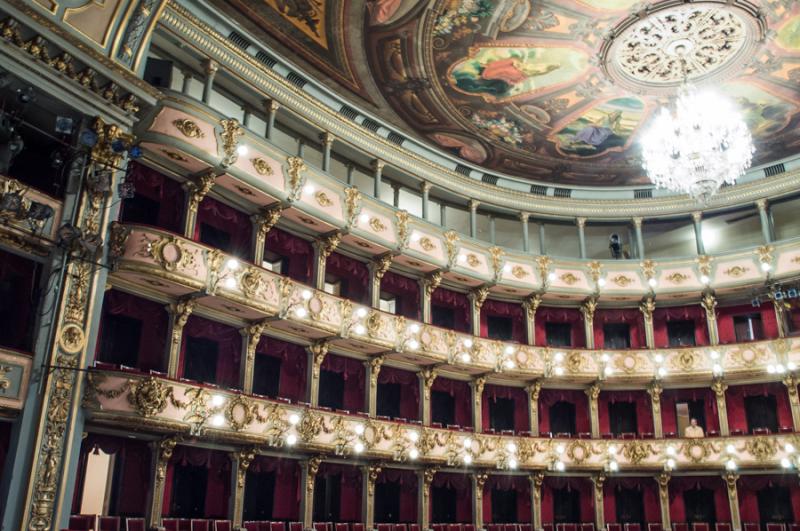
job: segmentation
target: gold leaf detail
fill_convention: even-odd
[[[679,272],[675,272],[665,278],[673,284],[681,284],[690,278],[689,276]]]
[[[256,172],[260,175],[265,176],[269,176],[273,175],[274,171],[271,165],[265,159],[258,157],[260,158],[251,159],[251,162]]]
[[[182,155],[176,152],[164,149],[160,150],[169,158],[172,160],[180,162],[188,162],[188,159]]]
[[[318,191],[314,196],[318,204],[322,207],[329,207],[333,205],[333,202],[324,191]]]
[[[480,266],[481,263],[479,259],[475,254],[471,253],[469,253],[466,260],[467,260],[468,265],[474,268]]]
[[[573,285],[579,281],[579,278],[574,275],[573,273],[569,272],[563,274],[559,277],[561,281],[570,286]]]
[[[432,251],[435,247],[435,246],[432,240],[428,237],[422,237],[419,241],[420,247],[424,250],[428,252]]]
[[[749,271],[749,267],[738,266],[738,265],[727,269],[724,273],[729,276],[737,278],[743,275]]]
[[[626,287],[634,281],[630,277],[623,275],[617,275],[611,279],[613,283],[621,287]]]
[[[204,138],[205,135],[196,122],[188,119],[175,119],[172,123],[183,135],[189,138]]]
[[[520,279],[525,278],[529,274],[527,270],[521,266],[517,265],[515,265],[512,269],[512,274],[515,278]]]
[[[372,217],[369,222],[369,224],[373,231],[378,232],[382,232],[386,230],[386,226],[380,219],[376,217]]]

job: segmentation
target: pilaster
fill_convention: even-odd
[[[327,259],[335,250],[341,241],[341,233],[337,231],[333,231],[320,237],[313,242],[314,254],[314,287],[319,290],[324,289],[326,265]]]
[[[655,477],[658,487],[660,512],[661,516],[662,528],[668,530],[672,528],[671,523],[669,500],[669,482],[672,476],[667,472],[663,472]]]
[[[648,385],[647,390],[651,400],[651,409],[653,418],[654,434],[655,438],[663,438],[663,424],[661,412],[661,395],[663,391],[663,388],[659,382],[653,381]]]
[[[197,304],[196,299],[191,297],[184,297],[171,304],[166,307],[169,317],[170,340],[167,345],[167,375],[171,378],[177,378],[178,374],[183,330],[189,318]]]
[[[374,529],[374,506],[375,488],[376,482],[382,470],[381,466],[377,464],[362,466],[362,476],[363,480],[362,495],[362,520],[365,525],[365,529],[370,530]]]
[[[314,342],[306,348],[309,357],[309,361],[308,365],[310,374],[308,380],[308,402],[313,406],[317,406],[319,397],[319,383],[321,366],[329,350],[329,342],[324,340]]]
[[[472,392],[473,412],[473,428],[475,433],[479,433],[483,431],[482,420],[482,395],[486,381],[486,377],[482,376],[476,378],[470,382],[470,387]]]
[[[656,307],[655,298],[650,296],[643,299],[639,306],[640,311],[643,317],[645,332],[646,345],[648,349],[653,349],[655,348],[653,315]]]
[[[257,346],[267,325],[268,321],[264,320],[250,325],[239,330],[243,338],[242,344],[244,352],[243,351],[242,362],[240,372],[240,386],[243,392],[247,394],[252,393],[253,386],[255,355]]]
[[[472,198],[468,203],[469,214],[470,230],[470,237],[475,238],[477,234],[477,209],[481,202]]]
[[[430,191],[432,187],[432,184],[426,181],[423,181],[420,186],[420,189],[422,197],[422,215],[423,219],[427,220],[429,219]]]
[[[365,373],[367,384],[365,387],[366,391],[365,403],[367,404],[369,417],[376,417],[377,401],[378,378],[383,363],[386,356],[380,355],[372,358],[364,363],[365,367]]]
[[[422,319],[424,323],[431,323],[432,319],[431,308],[431,299],[434,292],[439,286],[442,279],[442,275],[441,271],[436,271],[429,274],[420,280],[422,312]]]
[[[378,309],[380,305],[380,292],[382,279],[392,264],[393,256],[391,253],[385,253],[368,263],[368,268],[370,275],[370,303],[373,308]]]
[[[267,235],[281,217],[283,209],[281,205],[265,207],[260,213],[252,216],[251,220],[253,224],[253,247],[252,249],[253,263],[260,266],[263,262]]]
[[[717,305],[717,302],[712,292],[706,290],[701,300],[701,305],[705,311],[706,318],[709,337],[709,343],[712,345],[719,345],[719,335],[715,309]]]
[[[267,114],[266,125],[266,135],[265,135],[268,140],[272,140],[275,128],[275,124],[277,112],[280,108],[280,104],[275,100],[270,99],[264,101],[265,110]]]
[[[149,502],[147,518],[148,528],[156,528],[160,527],[161,521],[166,475],[168,463],[172,456],[174,449],[177,444],[178,440],[177,436],[173,436],[151,443],[151,452],[154,457],[152,467],[152,482],[151,480],[152,489],[149,495]]]
[[[592,476],[594,498],[595,528],[600,530],[605,529],[604,504],[604,484],[606,480],[605,474],[601,473]]]
[[[739,475],[733,472],[728,472],[723,475],[726,486],[731,516],[731,526],[733,530],[738,531],[742,529],[738,498],[737,482],[739,478]]]
[[[542,496],[542,489],[544,478],[545,477],[543,472],[536,472],[529,476],[529,480],[531,484],[531,502],[532,516],[531,520],[533,525],[533,529],[537,530],[542,528],[542,508],[541,504]]]
[[[213,89],[213,87],[216,74],[219,68],[219,64],[211,59],[207,59],[204,64],[204,73],[206,74],[202,96],[202,100],[204,104],[209,105]]]
[[[589,400],[590,420],[591,438],[600,438],[599,417],[599,412],[598,401],[601,388],[599,383],[595,382],[590,387],[585,390],[585,392]]]
[[[421,388],[420,413],[420,418],[424,426],[430,426],[431,422],[431,388],[438,374],[435,368],[423,368],[418,374]]]
[[[230,457],[234,473],[232,478],[233,484],[232,494],[230,505],[230,517],[232,521],[234,530],[242,526],[247,472],[251,463],[255,457],[256,453],[256,449],[252,448],[231,453]]]
[[[321,134],[319,138],[322,145],[323,156],[322,167],[322,172],[329,172],[330,170],[331,156],[332,146],[335,140],[334,134],[327,132]]]
[[[529,345],[535,345],[536,341],[535,336],[535,318],[537,310],[541,303],[542,298],[540,294],[533,294],[526,298],[523,303],[523,307],[526,317],[526,340]]]
[[[594,340],[593,320],[597,305],[597,299],[594,297],[590,297],[581,305],[580,310],[584,318],[585,343],[587,349],[595,349]]]
[[[532,436],[537,437],[539,436],[539,425],[538,402],[542,385],[540,381],[536,381],[525,387],[525,389],[528,395],[529,421],[529,430]]]
[[[791,408],[793,424],[795,432],[800,431],[800,396],[798,396],[798,379],[796,375],[790,374],[783,379],[783,384],[786,386]]]
[[[717,377],[712,382],[711,388],[714,392],[716,399],[720,432],[720,436],[729,436],[730,434],[727,411],[726,398],[726,391],[728,387],[721,378]]]
[[[373,197],[376,199],[380,199],[380,191],[382,180],[382,175],[385,164],[382,160],[375,160],[372,165],[374,172],[373,174],[374,178],[374,182]]]
[[[472,502],[473,506],[473,521],[476,530],[483,529],[483,496],[485,483],[488,478],[487,474],[482,472],[471,474],[471,479],[473,490]]]
[[[430,529],[430,513],[431,509],[430,500],[430,495],[431,485],[438,470],[436,466],[417,471],[418,483],[418,521],[422,531]]]
[[[301,461],[301,483],[303,486],[301,490],[301,509],[300,513],[302,520],[304,531],[310,531],[313,529],[313,516],[314,496],[315,482],[319,467],[322,462],[322,456],[314,456],[305,461]]]
[[[183,223],[183,236],[189,239],[193,239],[194,235],[199,205],[214,186],[217,175],[212,171],[208,171],[195,179],[184,183],[183,187],[186,193],[186,205]]]
[[[471,312],[472,334],[477,337],[481,336],[480,332],[481,324],[480,314],[482,306],[489,294],[489,289],[486,285],[471,291],[468,297],[471,303]]]

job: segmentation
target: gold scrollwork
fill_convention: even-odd
[[[619,287],[626,287],[632,283],[633,279],[625,275],[617,275],[610,280]]]
[[[511,271],[513,276],[518,279],[522,279],[528,276],[528,271],[523,267],[519,265],[514,265],[516,266],[513,266]]]
[[[751,270],[747,267],[736,265],[725,270],[724,273],[728,276],[736,278],[740,277]]]
[[[204,138],[205,136],[204,132],[200,128],[197,123],[192,120],[188,119],[175,119],[172,123],[183,135],[189,138]]]
[[[666,280],[674,284],[681,284],[690,278],[688,275],[679,272],[675,272],[666,277]]]
[[[235,431],[240,431],[254,422],[255,414],[255,409],[257,406],[244,396],[238,395],[230,401],[225,410],[225,417],[231,428]]]
[[[469,266],[474,268],[480,266],[481,262],[477,255],[473,253],[469,253],[466,258],[467,263]]]
[[[575,284],[579,281],[579,278],[572,273],[568,272],[563,274],[559,277],[562,282],[569,286],[571,286]]]
[[[172,160],[179,162],[188,162],[188,159],[179,153],[165,149],[161,149],[162,153]]]
[[[267,160],[259,157],[259,158],[250,159],[253,167],[258,174],[264,176],[270,176],[274,174],[274,170]]]
[[[314,196],[316,201],[317,201],[318,205],[324,208],[332,206],[333,202],[325,192],[320,190],[316,192]]]
[[[425,236],[425,237],[420,238],[419,243],[421,248],[427,252],[428,252],[432,251],[435,247],[434,243],[433,242],[430,237]]]
[[[172,397],[173,392],[173,388],[165,386],[161,381],[153,377],[148,377],[136,383],[132,383],[128,397],[128,402],[132,405],[136,412],[145,417],[151,417],[162,413],[166,408],[168,402],[168,398]]]
[[[369,221],[369,225],[373,231],[378,233],[383,232],[387,229],[386,225],[377,217],[372,217]]]
[[[86,341],[85,334],[82,328],[74,323],[71,323],[64,326],[59,337],[59,347],[65,352],[69,354],[76,354],[82,350]]]

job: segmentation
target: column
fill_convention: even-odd
[[[579,248],[580,258],[585,260],[586,256],[585,228],[586,218],[582,217],[576,218],[576,222],[578,229]]]
[[[538,402],[542,384],[538,380],[525,387],[525,389],[528,395],[529,419],[530,432],[532,436],[537,437],[539,436],[539,425]]]
[[[305,140],[303,138],[299,138],[297,144],[297,151],[296,156],[301,159],[305,158],[304,157],[305,144]]]
[[[775,291],[773,287],[771,294],[771,298],[773,302],[773,307],[776,319],[778,330],[778,334],[781,339],[787,336],[788,328],[787,313],[783,304],[775,299]]]
[[[702,212],[693,212],[692,215],[697,254],[700,255],[704,255],[705,251],[704,244],[702,236]]]
[[[308,392],[307,401],[313,406],[318,406],[319,390],[319,382],[321,366],[329,350],[329,343],[326,339],[314,342],[306,348],[309,358],[309,375],[307,388]]]
[[[660,401],[663,388],[660,383],[653,381],[648,385],[647,390],[651,400],[651,407],[653,419],[654,433],[655,438],[663,438],[663,423],[661,413],[661,403]]]
[[[320,135],[320,140],[322,145],[323,151],[322,172],[329,172],[330,170],[332,145],[333,145],[335,138],[330,132],[325,132]]]
[[[333,231],[315,240],[312,244],[315,252],[314,271],[314,287],[319,290],[324,289],[326,264],[327,258],[334,252],[341,240],[341,233],[337,231]]]
[[[585,390],[589,400],[590,418],[590,426],[592,438],[600,438],[599,419],[599,413],[598,400],[601,389],[599,383],[597,381]]]
[[[370,275],[370,282],[369,286],[370,292],[370,303],[373,308],[378,309],[380,305],[380,288],[382,279],[392,264],[393,256],[391,253],[386,253],[368,263],[368,268]]]
[[[313,522],[314,490],[316,476],[322,461],[322,456],[314,456],[305,461],[300,461],[301,471],[301,484],[304,488],[301,487],[301,509],[300,513],[304,531],[312,531]]]
[[[489,239],[490,243],[494,245],[496,241],[496,217],[493,215],[489,215],[489,233],[490,238]]]
[[[401,188],[399,184],[393,183],[391,185],[393,192],[393,199],[392,204],[395,208],[399,208],[400,200],[400,194]]]
[[[477,232],[477,209],[480,204],[478,200],[471,199],[468,203],[469,212],[470,232],[470,236],[475,239]]]
[[[798,378],[794,374],[790,374],[782,380],[787,389],[791,408],[794,430],[795,432],[800,431],[800,396],[798,396]]]
[[[266,125],[266,135],[265,135],[268,140],[272,140],[273,138],[275,127],[275,123],[277,112],[280,108],[280,104],[275,100],[269,99],[271,100],[265,100],[265,109],[267,114]]]
[[[198,209],[199,205],[215,184],[216,174],[210,171],[198,177],[196,180],[185,182],[183,187],[186,192],[186,206],[183,223],[183,236],[189,239],[193,239]]]
[[[209,59],[204,63],[204,67],[206,76],[202,96],[203,103],[210,104],[210,100],[213,89],[214,80],[219,67],[218,63]]]
[[[719,345],[719,338],[716,315],[715,309],[717,305],[716,300],[712,292],[706,291],[701,300],[701,305],[705,311],[710,345]]]
[[[373,197],[376,199],[380,199],[380,190],[382,179],[382,174],[385,164],[382,160],[375,160],[372,165],[374,172],[373,174],[374,180]]]
[[[519,215],[520,223],[521,221],[522,234],[523,252],[530,252],[529,221],[530,214],[522,211]]]
[[[662,528],[666,530],[672,529],[671,522],[669,504],[669,482],[672,476],[667,472],[663,472],[654,478],[658,485],[660,510],[661,516]]]
[[[765,244],[769,244],[773,241],[769,210],[767,199],[763,198],[756,201],[756,205],[759,213],[761,228],[764,241]]]
[[[255,456],[256,450],[254,449],[241,450],[230,454],[233,470],[235,470],[235,474],[233,474],[233,483],[232,494],[230,502],[230,515],[234,530],[242,527],[247,470]]]
[[[644,323],[646,340],[646,345],[648,349],[655,349],[654,332],[654,327],[653,316],[656,305],[655,304],[655,297],[649,296],[642,300],[639,306],[639,308],[642,314]]]
[[[192,72],[188,70],[182,72],[183,74],[183,79],[181,91],[184,96],[190,96],[191,82],[193,78]]]
[[[253,240],[252,249],[253,263],[260,266],[263,261],[266,239],[267,235],[277,222],[282,214],[283,209],[281,205],[265,207],[259,214],[251,215],[251,221],[253,224]]]
[[[739,475],[733,472],[727,472],[722,476],[726,484],[731,516],[731,525],[732,529],[738,531],[742,529],[738,498],[737,482],[739,478]]]
[[[532,512],[531,519],[533,529],[536,530],[542,529],[542,511],[541,507],[542,489],[543,481],[545,476],[543,472],[537,472],[530,475],[529,480],[531,484],[531,508]]]
[[[715,394],[719,419],[720,433],[721,436],[729,436],[730,434],[727,412],[725,393],[728,387],[721,378],[715,378],[712,383],[711,388]]]
[[[167,345],[167,350],[166,354],[167,358],[167,375],[171,378],[178,378],[179,361],[183,330],[189,318],[197,304],[196,299],[189,297],[184,297],[171,304],[166,306],[169,317],[170,340]]]
[[[257,346],[269,320],[265,320],[249,325],[239,330],[243,338],[242,344],[243,350],[242,362],[240,372],[240,384],[242,391],[246,394],[252,394],[253,384],[255,355]]]
[[[421,388],[420,413],[420,418],[423,426],[430,426],[431,422],[431,388],[438,374],[435,368],[427,368],[422,370],[418,374]]]
[[[593,297],[590,297],[582,304],[580,310],[584,318],[585,342],[587,349],[594,349],[595,347],[594,343],[593,320],[597,305],[597,299]]]
[[[545,234],[545,226],[543,222],[540,222],[538,227],[539,233],[539,255],[546,255]]]
[[[252,117],[253,115],[252,110],[249,106],[245,106],[242,108],[243,112],[243,118],[242,125],[246,128],[250,128],[252,121]]]
[[[470,382],[470,387],[472,392],[473,412],[473,426],[475,434],[483,431],[482,422],[482,395],[486,381],[486,377],[478,377]]]
[[[346,168],[347,168],[346,181],[349,187],[353,184],[355,166],[352,164],[348,164]]]
[[[163,499],[167,466],[178,440],[177,436],[172,436],[161,440],[150,443],[151,455],[155,456],[151,468],[152,488],[148,495],[147,523],[149,528],[160,528],[163,503]]]
[[[382,468],[376,464],[371,464],[362,467],[363,486],[362,491],[362,522],[364,522],[366,531],[374,529],[374,506],[375,486],[377,479],[381,472]]]
[[[380,355],[372,358],[364,363],[365,369],[365,377],[367,384],[365,387],[366,393],[365,401],[368,409],[368,415],[373,418],[376,416],[377,400],[377,393],[378,377],[383,363],[385,359],[385,355]]]
[[[603,501],[604,501],[603,489],[606,478],[605,474],[600,473],[591,477],[593,485],[595,520],[595,529],[601,530],[605,528],[604,505]]]
[[[535,316],[542,299],[540,294],[535,294],[526,298],[523,304],[523,309],[525,310],[526,318],[526,342],[530,345],[535,345],[536,341],[535,336],[536,331],[535,326]]]
[[[645,259],[644,241],[643,236],[642,225],[643,221],[641,217],[635,217],[632,219],[634,226],[636,241],[637,254],[639,259]]]
[[[446,212],[447,208],[444,202],[443,201],[440,205],[440,225],[444,227],[447,226],[446,223]]]
[[[485,482],[488,478],[487,474],[483,473],[473,473],[471,477],[473,489],[472,503],[473,509],[473,520],[476,530],[483,529],[483,495]]]
[[[429,194],[432,187],[431,183],[425,181],[421,183],[422,205],[422,216],[424,220],[429,220]]]
[[[418,484],[418,515],[417,522],[419,522],[421,530],[424,531],[430,528],[430,490],[432,482],[438,470],[439,469],[435,467],[417,470]]]
[[[476,337],[480,336],[480,313],[482,306],[489,294],[489,288],[485,286],[471,291],[468,296],[471,302],[471,311],[472,333]]]
[[[437,289],[440,284],[442,279],[442,275],[441,271],[436,271],[429,274],[420,280],[421,292],[422,318],[424,323],[431,323],[432,319],[431,310],[431,300],[433,292]]]

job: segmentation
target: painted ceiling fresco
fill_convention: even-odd
[[[385,117],[444,150],[489,170],[560,184],[631,185],[648,183],[641,169],[637,137],[655,111],[666,102],[685,77],[702,86],[710,85],[738,103],[756,140],[756,165],[797,153],[800,140],[800,2],[788,0],[723,0],[691,2],[624,0],[356,0],[228,0],[264,29],[300,39],[304,47],[296,47],[310,62],[328,62],[323,70],[357,93],[364,87]],[[352,67],[362,59],[369,67]]]

